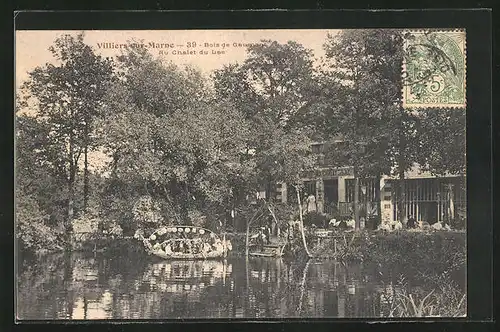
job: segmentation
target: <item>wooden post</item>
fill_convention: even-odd
[[[248,259],[249,251],[249,234],[250,222],[247,223],[246,231],[245,248],[245,255]]]
[[[226,265],[227,261],[225,259],[223,262],[223,273],[222,277],[223,281],[223,286],[225,286],[226,274]]]
[[[226,257],[227,255],[226,248],[227,250],[226,239],[227,220],[227,215],[224,219],[223,232],[223,257]],[[233,218],[234,211],[232,208],[230,212],[231,220],[234,226],[234,216]],[[233,193],[232,189],[229,189],[231,197],[233,194]]]
[[[225,257],[227,256],[226,247],[226,237],[225,230],[224,228],[223,239],[223,256]]]
[[[355,180],[354,197],[354,211],[355,229],[356,231],[360,230],[360,225],[359,196],[359,178],[356,174]]]
[[[300,198],[300,194],[299,189],[297,184],[295,187],[297,198],[299,210],[299,217],[300,225],[299,223],[301,233],[302,241],[305,250],[308,257],[311,258],[312,256],[307,247],[307,243],[306,242],[304,229],[303,218],[302,203]]]

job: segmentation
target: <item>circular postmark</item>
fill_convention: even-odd
[[[465,96],[464,86],[465,82],[465,62],[464,45],[460,45],[464,42],[465,37],[461,38],[461,36],[451,32],[435,31],[420,31],[416,32],[409,32],[404,35],[404,41],[403,60],[404,68],[402,75],[403,84],[406,95],[406,102],[413,102],[417,104],[424,100],[433,100],[448,101],[451,103],[460,103],[464,102]]]

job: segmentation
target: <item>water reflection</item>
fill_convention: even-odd
[[[212,260],[200,261],[152,261],[151,257],[130,257],[123,259],[104,257],[86,257],[78,254],[49,256],[30,262],[26,261],[22,267],[18,290],[18,318],[23,319],[156,319],[179,318],[225,318],[230,317],[251,318],[296,317],[371,317],[387,316],[390,310],[391,295],[398,289],[391,277],[378,271],[377,267],[358,265],[345,266],[334,261],[310,261],[306,263],[286,262],[280,259],[250,258],[234,258],[222,261]]]

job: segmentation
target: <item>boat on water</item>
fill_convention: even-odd
[[[140,234],[135,237],[143,241],[145,248],[148,253],[164,259],[206,259],[227,257],[228,252],[233,249],[230,241],[223,239],[217,234],[209,229],[192,226],[181,226],[160,227],[147,237]]]
[[[255,257],[263,257],[278,258],[284,256],[284,250],[287,244],[287,240],[279,237],[270,237],[268,242],[266,239],[266,236],[264,236],[263,228],[261,228],[258,233],[251,236],[249,246],[250,250],[249,255]]]
[[[278,258],[283,256],[286,243],[273,243],[269,244],[265,244],[260,247],[262,248],[257,248],[250,252],[249,255],[255,257],[263,257]]]

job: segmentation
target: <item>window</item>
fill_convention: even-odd
[[[359,201],[365,200],[364,196],[362,192],[362,188],[364,185],[366,190],[365,194],[367,197],[368,201],[375,202],[376,192],[378,183],[376,183],[375,179],[369,179],[361,180],[360,178],[359,185],[360,185],[359,192]],[[346,179],[345,184],[346,192],[345,190],[346,198],[346,202],[354,202],[355,183],[355,179]]]
[[[316,196],[316,181],[305,181],[300,194],[301,198],[302,201],[303,199],[304,201],[306,193],[308,195],[312,194]],[[287,190],[287,202],[291,203],[292,204],[296,204],[297,202],[296,190],[293,185],[288,185]]]
[[[322,153],[324,149],[323,148],[323,144],[315,144],[311,146],[312,150],[313,153],[317,154]]]

